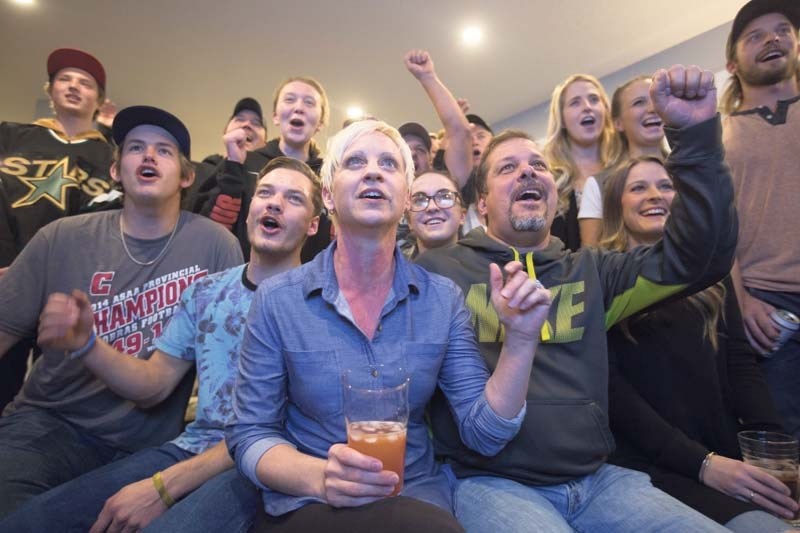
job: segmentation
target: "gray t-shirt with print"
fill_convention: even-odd
[[[84,291],[92,303],[97,334],[120,351],[137,357],[148,358],[154,349],[153,340],[159,336],[179,302],[182,291],[195,279],[243,263],[237,240],[220,226],[204,217],[182,211],[176,233],[170,243],[168,235],[153,241],[124,236],[130,255],[144,263],[156,258],[167,245],[164,255],[152,265],[141,266],[131,260],[123,245],[120,230],[121,211],[109,211],[60,219],[46,226],[35,235],[0,281],[0,330],[21,337],[35,336],[39,316],[50,294],[60,292],[70,294],[75,288]],[[90,372],[80,360],[69,360],[62,351],[44,350],[14,402],[7,407],[5,414],[28,409],[45,408],[122,451],[132,451],[166,442],[180,432],[186,395],[175,394],[154,408],[142,409],[114,393]]]

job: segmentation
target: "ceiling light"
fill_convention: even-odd
[[[468,26],[463,29],[462,34],[462,41],[466,44],[471,45],[475,45],[479,43],[482,39],[482,31],[480,27],[476,26]]]
[[[35,0],[12,0],[12,2],[18,5],[23,6],[29,6],[33,5]]]
[[[363,117],[364,113],[363,109],[357,106],[352,106],[347,109],[347,117],[351,119],[359,119]]]

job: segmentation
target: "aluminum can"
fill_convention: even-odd
[[[779,350],[800,328],[800,318],[792,312],[781,309],[777,309],[770,314],[770,318],[780,331],[779,337],[775,340],[775,351]]]

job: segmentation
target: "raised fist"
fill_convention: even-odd
[[[653,82],[650,89],[651,98],[656,111],[667,126],[680,129],[697,124],[713,117],[716,113],[717,99],[713,73],[708,70],[702,70],[696,66],[673,65],[669,70],[660,69],[653,76]]]
[[[85,345],[91,336],[94,322],[90,301],[85,293],[76,289],[69,295],[62,293],[54,293],[50,295],[40,315],[38,330],[37,341],[40,346],[52,349],[74,351]]]
[[[246,144],[247,138],[250,133],[244,128],[236,128],[224,134],[223,139],[226,149],[227,155],[227,159],[240,163],[244,163],[247,155],[246,150]]]
[[[428,52],[421,50],[412,50],[407,53],[404,59],[406,67],[413,76],[418,79],[426,75],[430,75],[435,73],[433,61]]]

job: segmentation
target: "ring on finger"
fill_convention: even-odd
[[[753,490],[750,490],[749,493],[748,498],[751,502],[755,498],[755,494]]]

